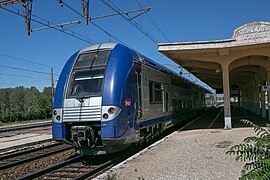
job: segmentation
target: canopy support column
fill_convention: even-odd
[[[230,129],[232,128],[231,121],[231,115],[230,98],[230,92],[229,75],[229,71],[228,66],[222,66],[222,75],[223,79],[224,101],[224,113],[225,125],[224,129]]]

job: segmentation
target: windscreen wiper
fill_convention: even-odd
[[[74,90],[75,96],[76,94],[76,98],[81,104],[85,101],[83,100],[84,96],[82,95],[83,96],[79,95],[82,94],[78,92],[81,92],[82,88],[81,85],[75,85]]]

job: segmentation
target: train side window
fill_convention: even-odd
[[[154,103],[153,89],[153,87],[154,83],[150,81],[149,82],[149,97],[150,101],[148,102],[153,103]]]
[[[155,103],[162,103],[162,91],[161,84],[160,83],[156,83],[155,81]]]
[[[165,110],[167,113],[169,108],[169,104],[168,99],[169,99],[168,96],[168,92],[166,92],[165,97],[166,104],[165,106]]]
[[[149,103],[152,104],[158,104],[162,103],[162,87],[161,83],[153,82],[154,81],[149,81],[149,101],[150,99]]]

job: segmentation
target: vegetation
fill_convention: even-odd
[[[269,131],[270,125],[267,125],[267,128],[263,128],[255,124],[248,120],[243,119],[242,122],[253,127],[255,132],[256,132],[256,136],[254,136],[248,137],[244,139],[244,143],[233,146],[227,153],[231,155],[237,155],[236,160],[246,162],[243,169],[241,178],[239,179],[255,179],[266,180],[270,179],[270,133]]]
[[[105,179],[110,180],[116,180],[116,173],[115,172],[111,172],[107,174],[107,178]]]
[[[12,122],[29,120],[38,119],[46,119],[51,117],[51,109],[52,105],[51,92],[51,87],[45,87],[42,92],[39,92],[37,88],[33,87],[29,88],[25,88],[21,86],[14,88],[10,88],[0,89],[0,124]]]

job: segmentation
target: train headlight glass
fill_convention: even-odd
[[[120,114],[121,110],[119,107],[112,105],[108,105],[110,106],[102,106],[102,121],[107,121],[111,120],[115,118]]]
[[[108,119],[109,115],[106,113],[104,113],[103,116],[104,119]]]
[[[56,116],[56,118],[59,122],[61,119],[61,118],[58,114],[58,116]]]
[[[63,119],[62,112],[62,108],[55,108],[54,110],[53,108],[52,115],[52,119],[53,121],[58,123],[62,121]]]
[[[53,110],[53,115],[56,116],[57,115],[57,111],[55,110]]]
[[[114,114],[115,112],[115,108],[112,107],[108,109],[108,113],[110,114]]]

